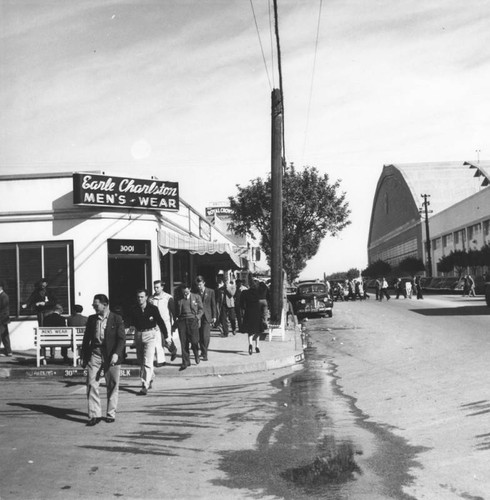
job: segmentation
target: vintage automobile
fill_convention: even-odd
[[[317,316],[324,317],[332,317],[333,302],[329,294],[328,294],[326,285],[321,282],[311,281],[313,282],[300,282],[297,286],[295,294],[290,296],[294,311],[298,319]]]

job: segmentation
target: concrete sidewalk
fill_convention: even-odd
[[[181,349],[175,334],[174,336],[178,349],[178,355],[174,362],[170,363],[170,355],[166,352],[166,366],[155,368],[156,374],[160,373],[164,376],[187,377],[199,376],[236,374],[271,370],[294,365],[300,363],[304,360],[304,355],[299,327],[290,326],[286,330],[284,339],[274,336],[270,342],[268,336],[259,343],[260,353],[248,354],[248,338],[246,334],[238,333],[225,338],[220,336],[218,331],[212,331],[208,357],[209,361],[202,361],[196,366],[194,356],[191,356],[191,366],[183,371],[179,371],[181,363]],[[36,350],[20,351],[14,351],[12,358],[0,354],[0,378],[70,378],[85,377],[86,373],[84,369],[72,365],[64,364],[58,347],[55,360],[48,360],[47,366],[36,367]],[[139,377],[139,368],[137,363],[135,349],[127,349],[127,358],[121,368],[121,377]]]

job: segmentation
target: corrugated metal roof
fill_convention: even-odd
[[[482,189],[482,182],[480,178],[475,176],[467,162],[428,162],[424,163],[393,164],[384,166],[384,168],[394,168],[400,172],[411,191],[415,204],[422,204],[422,194],[430,195],[430,204],[431,216],[478,192]],[[490,162],[481,162],[481,164],[490,166]]]

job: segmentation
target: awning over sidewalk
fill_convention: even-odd
[[[187,251],[192,254],[204,255],[209,254],[227,254],[233,262],[238,268],[242,267],[240,257],[238,253],[230,243],[224,243],[212,242],[184,235],[174,232],[168,232],[161,229],[158,233],[158,243],[160,251],[163,255],[170,253],[175,253],[178,251]]]

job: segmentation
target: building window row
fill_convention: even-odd
[[[5,243],[0,244],[0,275],[5,282],[10,304],[10,315],[18,317],[34,315],[34,307],[22,308],[22,305],[28,303],[31,295],[40,279],[44,278],[48,281],[48,285],[57,301],[68,313],[71,309],[73,276],[72,278],[73,245],[71,241],[51,242]]]

